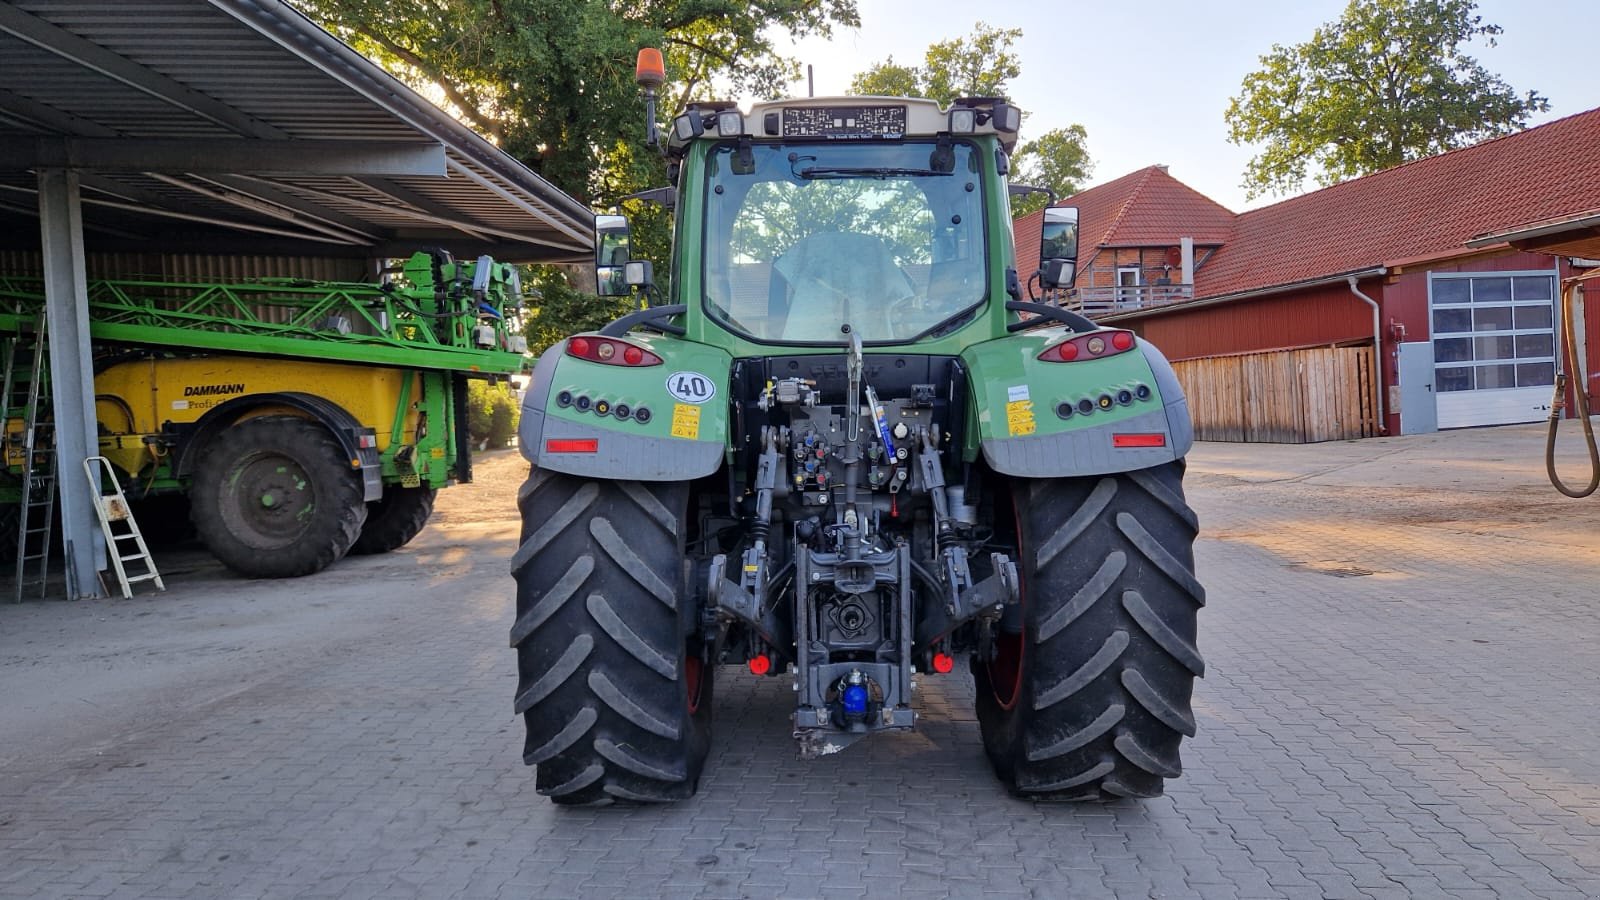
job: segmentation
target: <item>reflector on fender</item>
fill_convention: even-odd
[[[1130,433],[1128,434],[1113,434],[1113,447],[1118,448],[1137,448],[1160,447],[1166,446],[1166,435],[1161,433]]]
[[[598,438],[588,438],[586,439],[547,439],[545,450],[552,453],[596,453],[598,448]]]

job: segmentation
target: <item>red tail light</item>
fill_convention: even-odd
[[[569,339],[566,349],[567,355],[593,362],[619,366],[652,366],[662,364],[662,359],[654,353],[627,342],[608,338],[591,336],[582,336]]]
[[[1143,448],[1162,447],[1166,446],[1166,435],[1161,433],[1130,433],[1128,434],[1113,434],[1113,447],[1118,448]]]
[[[748,660],[748,667],[751,673],[757,675],[766,675],[771,669],[771,658],[765,654],[759,654]]]
[[[1103,329],[1098,331],[1073,336],[1048,347],[1037,356],[1040,361],[1055,362],[1066,362],[1107,357],[1129,351],[1136,345],[1134,332],[1125,330]]]
[[[545,451],[552,453],[596,453],[598,449],[598,441],[595,437],[585,439],[547,439]]]

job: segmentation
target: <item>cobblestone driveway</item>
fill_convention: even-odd
[[[788,684],[725,668],[717,689],[717,740],[697,799],[670,808],[561,810],[539,797],[519,759],[520,724],[511,717],[510,504],[520,466],[509,454],[483,464],[480,483],[441,494],[442,519],[412,547],[386,557],[349,560],[316,578],[278,583],[236,581],[195,553],[168,558],[174,592],[128,601],[29,604],[0,610],[0,897],[884,897],[1600,897],[1600,499],[1567,502],[1541,483],[1537,429],[1516,428],[1307,447],[1203,445],[1192,455],[1189,488],[1204,528],[1198,563],[1211,600],[1201,619],[1208,674],[1196,691],[1199,736],[1185,745],[1185,774],[1162,800],[1094,806],[1040,806],[1006,797],[984,763],[966,677],[923,678],[924,727],[914,736],[880,737],[822,761],[801,763],[787,734]]]

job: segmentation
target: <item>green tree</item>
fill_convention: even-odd
[[[664,0],[642,5],[594,0],[292,0],[302,11],[413,86],[442,99],[453,113],[563,190],[604,206],[629,193],[665,182],[662,164],[654,154],[643,152],[642,106],[633,76],[634,53],[643,45],[663,48],[670,82],[662,88],[661,114],[670,115],[690,99],[704,98],[714,82],[735,91],[773,97],[799,75],[798,63],[774,51],[778,36],[830,35],[834,25],[859,26],[855,0]]]
[[[927,97],[946,107],[959,97],[1004,96],[1007,83],[1020,75],[1020,62],[1011,44],[1022,37],[1022,29],[998,29],[978,21],[971,36],[934,43],[927,47],[922,67],[906,66],[895,63],[892,57],[855,76],[850,87],[851,94]]]
[[[492,449],[506,446],[515,434],[520,416],[520,409],[515,395],[504,381],[493,384],[482,380],[468,381],[467,402],[468,432],[473,440]]]
[[[897,64],[892,56],[863,73],[855,75],[849,88],[849,94],[856,95],[896,97],[916,97],[925,96],[925,89],[922,84],[921,71],[918,67]]]
[[[1021,74],[1020,62],[1011,45],[1022,36],[1022,29],[996,29],[978,21],[970,38],[951,40],[933,44],[927,50],[923,72],[927,95],[945,106],[958,97],[995,97],[1004,95],[1006,84]]]
[[[524,285],[528,308],[524,315],[524,332],[529,340],[529,351],[537,356],[550,346],[571,334],[598,329],[607,323],[638,308],[638,301],[631,297],[600,297],[574,288],[561,268],[553,266],[535,266],[528,269]]]
[[[1077,193],[1094,169],[1087,151],[1087,133],[1083,126],[1075,124],[1064,128],[1053,129],[1019,146],[1013,165],[1013,181],[1054,189],[1058,198]],[[1013,204],[1013,215],[1023,215],[1043,207],[1049,201],[1046,195],[1036,194],[1016,199]]]
[[[1548,99],[1531,90],[1521,95],[1463,51],[1463,46],[1480,37],[1491,48],[1502,29],[1475,14],[1476,0],[1352,0],[1340,20],[1319,26],[1308,42],[1288,47],[1277,45],[1260,60],[1262,67],[1248,75],[1225,113],[1232,143],[1265,145],[1247,166],[1243,183],[1250,197],[1300,190],[1308,176],[1323,186],[1524,128],[1531,114],[1549,109]]]
[[[926,97],[948,107],[957,97],[1005,97],[1008,83],[1021,75],[1020,61],[1011,44],[1022,37],[1022,29],[999,29],[978,21],[971,36],[938,42],[927,47],[922,67],[897,64],[892,56],[853,77],[850,88],[851,94]],[[1053,188],[1060,197],[1076,192],[1092,171],[1085,128],[1078,123],[1062,128],[1053,129],[1019,146],[1013,168],[1013,180]],[[1041,208],[1049,200],[1042,194],[1018,199],[1012,210],[1016,216]]]
[[[669,116],[692,99],[705,99],[713,87],[771,97],[800,76],[798,63],[774,51],[779,36],[829,35],[834,26],[859,26],[856,0],[665,0],[643,4],[572,0],[291,0],[301,11],[426,95],[439,98],[448,110],[560,188],[602,209],[621,205],[633,221],[635,258],[651,259],[662,282],[669,272],[670,218],[660,209],[620,200],[629,194],[668,183],[661,156],[644,145],[643,107],[632,69],[637,48],[654,45],[664,51],[668,82],[661,88],[658,115]],[[628,299],[594,297],[572,288],[559,268],[531,270],[528,282],[543,294],[526,325],[531,346],[537,351],[570,333],[593,328],[632,308]]]

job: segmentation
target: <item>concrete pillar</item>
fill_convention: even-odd
[[[61,169],[41,169],[38,174],[50,370],[57,451],[57,480],[66,557],[68,594],[73,599],[101,596],[97,574],[105,562],[104,537],[95,514],[89,482],[83,471],[83,460],[98,449],[84,251],[78,173]]]
[[[1181,283],[1185,285],[1194,285],[1194,242],[1193,237],[1180,237]]]

